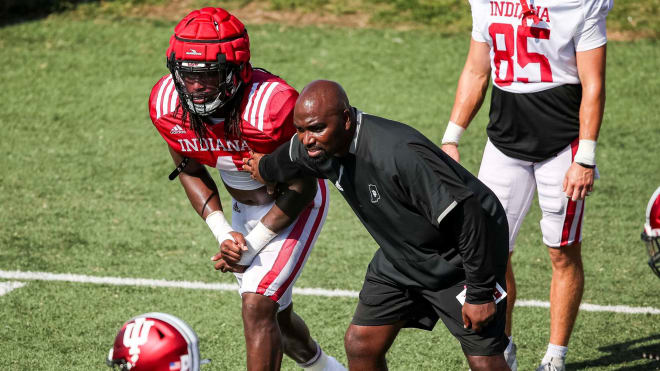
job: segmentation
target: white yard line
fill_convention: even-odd
[[[2,296],[10,292],[15,289],[22,287],[26,285],[26,283],[20,282],[13,282],[9,281],[11,282],[0,282],[0,296]]]
[[[236,284],[212,283],[185,281],[177,281],[135,278],[105,277],[70,274],[58,274],[42,272],[5,271],[0,269],[0,279],[29,280],[52,281],[114,285],[125,286],[139,286],[172,288],[195,289],[222,291],[235,291],[239,288]],[[595,312],[608,312],[632,314],[660,314],[660,309],[649,307],[634,307],[619,305],[610,305],[606,306],[583,303],[579,308],[584,311]],[[307,295],[329,297],[335,297],[358,298],[358,292],[349,290],[337,290],[318,288],[294,288],[294,293],[298,295]],[[549,302],[534,300],[516,300],[516,307],[549,307]],[[0,295],[24,285],[19,282],[0,282]],[[12,287],[6,291],[5,287]]]

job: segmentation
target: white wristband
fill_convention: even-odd
[[[592,140],[582,139],[579,142],[578,148],[576,154],[574,158],[574,162],[592,166],[596,164],[595,159],[596,141]]]
[[[223,213],[218,210],[211,213],[207,216],[205,220],[207,224],[211,230],[218,243],[222,243],[226,239],[232,239],[231,235],[228,233],[234,230],[225,218]]]
[[[247,250],[243,250],[239,265],[249,265],[257,254],[272,240],[278,235],[267,227],[260,221],[245,237]]]
[[[465,130],[464,128],[452,121],[449,121],[441,143],[443,144],[452,143],[458,144],[460,138]]]

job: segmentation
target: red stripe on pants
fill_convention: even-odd
[[[277,301],[287,289],[299,271],[311,246],[313,240],[325,212],[325,208],[327,207],[326,194],[327,190],[327,186],[324,180],[318,179],[321,192],[322,199],[316,219],[310,232],[304,248],[299,259],[296,263],[291,275],[287,279],[273,295]]]
[[[289,261],[304,229],[310,216],[314,204],[310,204],[299,217],[297,222],[284,243],[270,271],[263,277],[258,286],[256,292],[258,294],[264,295],[269,286],[273,283]],[[279,300],[280,296],[286,289],[299,269],[306,253],[311,245],[312,237],[316,231],[323,215],[324,208],[326,207],[326,186],[324,180],[319,180],[322,198],[318,214],[307,242],[292,273],[271,298],[275,301]]]
[[[568,199],[567,208],[564,223],[562,230],[562,234],[560,246],[567,246],[571,227],[573,223],[576,211],[576,201],[572,201],[572,199]],[[579,138],[576,138],[571,144],[571,150],[572,154],[571,158],[571,162],[573,161],[578,148]],[[579,229],[580,225],[579,224],[576,230],[576,235],[579,235]],[[580,219],[579,221],[581,225],[582,214],[580,214]]]

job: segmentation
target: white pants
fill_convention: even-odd
[[[506,211],[509,227],[509,251],[513,252],[516,238],[523,220],[531,205],[535,192],[538,188],[539,205],[542,211],[542,217],[540,225],[543,236],[543,243],[550,247],[558,248],[581,241],[581,226],[584,209],[584,200],[571,201],[562,190],[563,181],[566,173],[572,163],[578,144],[576,140],[565,148],[555,156],[540,162],[530,162],[509,157],[500,151],[488,140],[484,152],[478,177],[483,182],[495,193]]]
[[[283,310],[291,304],[293,285],[300,274],[325,221],[329,204],[329,196],[328,187],[324,180],[318,180],[318,188],[313,203],[306,208],[291,225],[282,231],[265,247],[258,253],[244,273],[235,273],[239,286],[239,295],[247,292],[260,294],[268,297],[279,304],[279,311]],[[232,215],[232,228],[246,236],[271,208],[273,203],[254,206],[246,205],[233,200]]]

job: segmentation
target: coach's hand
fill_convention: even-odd
[[[263,184],[265,184],[267,188],[267,193],[274,196],[276,184],[266,182],[261,176],[259,172],[259,163],[264,154],[250,151],[250,158],[243,158],[243,163],[242,170],[250,173],[252,178]]]
[[[456,144],[450,143],[446,143],[448,144],[443,144],[441,148],[444,152],[457,162],[460,162],[460,155]]]
[[[566,173],[563,183],[562,189],[565,193],[567,197],[573,201],[582,200],[593,191],[595,170],[591,168],[587,168],[575,162],[573,162]]]
[[[478,333],[495,318],[496,306],[494,302],[490,302],[482,304],[472,304],[465,302],[462,309],[462,316],[465,328],[470,328]]]

